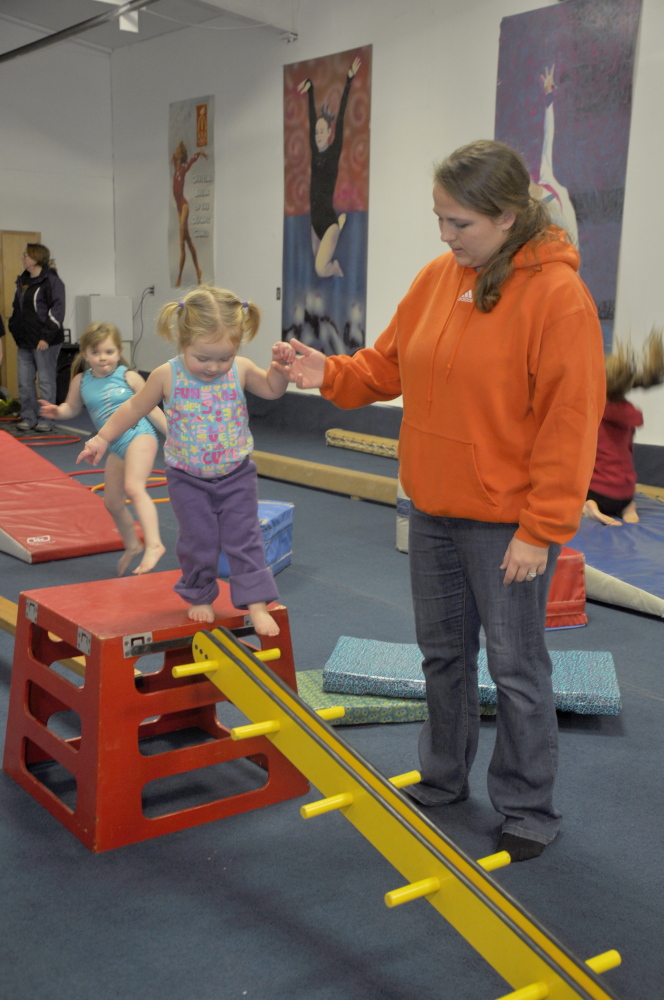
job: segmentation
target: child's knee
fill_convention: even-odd
[[[142,481],[129,478],[126,478],[124,484],[124,489],[127,497],[132,501],[142,498],[146,493],[146,489],[145,485]]]

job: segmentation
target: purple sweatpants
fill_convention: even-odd
[[[189,604],[211,604],[219,594],[217,579],[220,553],[225,552],[229,566],[231,599],[235,607],[245,610],[250,603],[277,601],[279,597],[272,573],[266,566],[263,542],[258,517],[258,498],[256,465],[248,456],[238,468],[225,476],[214,479],[201,479],[169,466],[166,471],[170,500],[179,528],[176,552],[183,576],[173,588]]]

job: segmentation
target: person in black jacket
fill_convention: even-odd
[[[17,277],[12,316],[8,324],[18,348],[18,377],[22,419],[17,425],[19,430],[50,431],[53,422],[40,416],[35,378],[39,380],[39,392],[42,399],[52,403],[56,402],[56,377],[58,356],[64,339],[63,326],[65,311],[65,286],[50,262],[50,250],[41,244],[28,243],[22,255],[25,270]]]

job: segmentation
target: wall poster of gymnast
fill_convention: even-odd
[[[168,240],[170,283],[172,288],[188,287],[203,283],[214,284],[214,197],[215,179],[214,156],[214,97],[207,96],[170,104],[168,150],[170,175]]]
[[[293,337],[327,354],[352,354],[365,344],[371,75],[371,45],[324,57],[284,66],[284,132],[285,188],[282,321],[282,339]]]
[[[532,178],[531,193],[546,202],[553,222],[565,229],[581,251],[581,275],[597,303],[606,350],[611,349],[631,112],[632,79],[641,0],[570,0],[564,3],[504,18],[501,23],[495,127],[495,138],[519,150],[524,156]]]

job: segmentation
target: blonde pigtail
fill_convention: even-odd
[[[158,336],[171,342],[176,342],[178,338],[174,330],[175,321],[186,306],[182,303],[176,301],[165,304],[159,312],[156,322],[156,329]]]
[[[261,314],[259,307],[251,301],[247,301],[246,303],[242,303],[242,342],[250,342],[256,335],[260,326]]]

